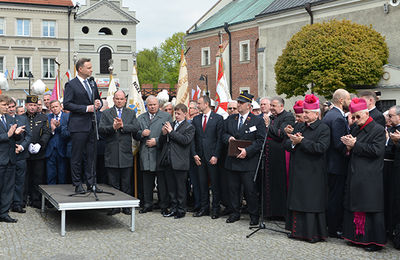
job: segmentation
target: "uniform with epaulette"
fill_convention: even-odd
[[[31,142],[28,147],[29,155],[27,162],[27,166],[25,186],[25,196],[30,196],[30,205],[39,209],[41,204],[40,194],[38,190],[38,185],[46,183],[46,174],[45,153],[47,144],[51,136],[51,132],[46,115],[40,113],[27,111],[26,115],[28,119],[28,126],[31,131]],[[27,96],[26,104],[32,103],[36,105],[38,100],[37,96]]]

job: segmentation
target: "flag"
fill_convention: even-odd
[[[217,85],[216,92],[216,101],[218,102],[218,106],[216,109],[216,113],[221,115],[225,118],[227,118],[228,117],[227,108],[228,103],[231,99],[231,95],[230,95],[227,83],[224,73],[223,66],[222,55],[219,60],[218,73]]]
[[[188,76],[186,60],[184,54],[183,47],[182,45],[181,56],[181,60],[180,64],[179,77],[177,87],[177,95],[176,100],[177,98],[176,104],[182,103],[188,106],[189,102],[190,93],[189,92],[190,90],[188,84]]]
[[[6,69],[4,73],[5,78],[9,77],[8,76],[8,69]]]
[[[11,80],[14,80],[14,68],[11,73]]]
[[[51,94],[50,101],[54,100],[58,100],[61,101],[61,88],[60,81],[58,76],[56,76],[55,84],[54,86]],[[48,90],[47,86],[46,88],[46,92]]]
[[[146,109],[143,101],[136,69],[135,65],[133,68],[132,79],[132,83],[129,90],[128,101],[127,103],[128,107],[136,112],[136,117],[146,112]],[[134,154],[135,156],[139,149],[139,143],[135,140],[133,139],[132,146],[133,156]]]
[[[64,74],[67,76],[68,81],[72,80],[71,79],[71,74],[70,70],[66,70],[68,71]]]
[[[198,100],[201,96],[201,90],[197,84],[196,89],[197,90],[192,90],[192,100],[194,101]]]
[[[110,75],[110,80],[108,88],[107,97],[107,101],[108,105],[110,108],[114,106],[113,98],[115,93],[117,90],[115,82],[112,75]]]

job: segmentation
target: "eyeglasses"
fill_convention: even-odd
[[[353,119],[351,120],[355,120],[356,119],[358,120],[362,117],[360,115],[358,115],[350,117]]]
[[[391,118],[397,115],[395,114],[388,114],[389,118]]]
[[[237,110],[237,108],[235,107],[229,107],[226,109],[231,110]]]

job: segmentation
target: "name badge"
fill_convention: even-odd
[[[257,130],[256,126],[253,126],[249,128],[249,133],[253,132]]]

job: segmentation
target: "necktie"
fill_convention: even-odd
[[[203,131],[204,133],[206,128],[207,122],[207,115],[204,115],[203,127]]]
[[[56,114],[55,118],[58,122],[59,119],[59,116],[57,115]]]
[[[122,112],[120,108],[118,110],[118,117],[121,118],[121,114]]]
[[[243,123],[243,117],[241,114],[238,127],[238,130],[242,127]]]
[[[177,131],[175,130],[179,127],[179,123],[177,120],[174,127],[174,131]]]
[[[149,113],[149,117],[150,121],[152,120],[154,116],[153,115]]]
[[[4,114],[2,117],[1,115],[1,120],[5,128],[6,129],[7,129],[7,125]]]
[[[89,97],[90,100],[92,100],[92,93],[87,80],[82,81],[84,82],[85,88]]]

